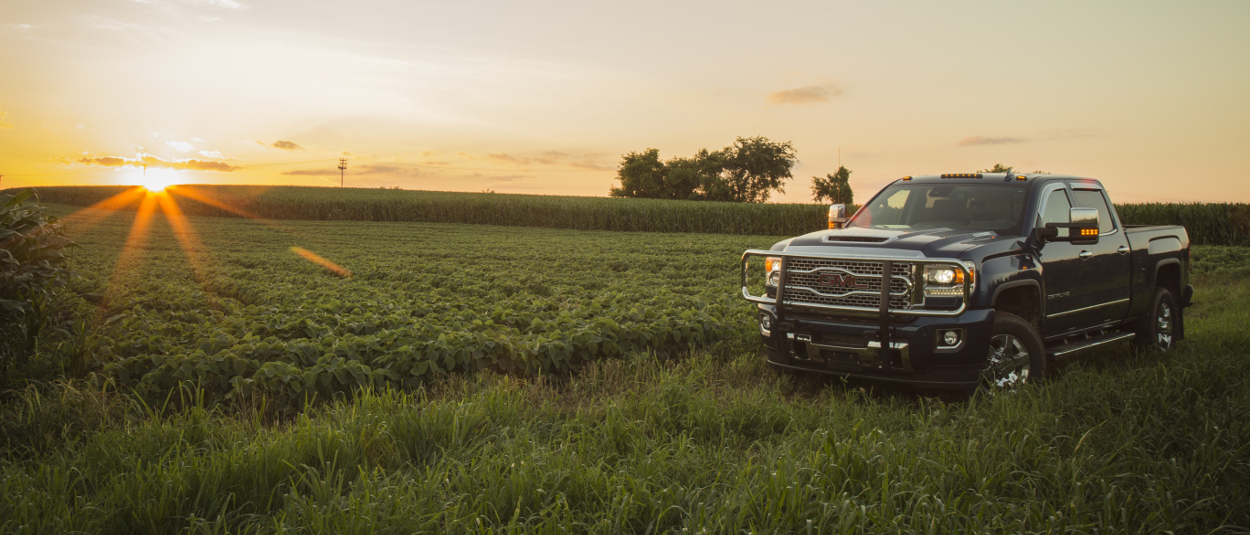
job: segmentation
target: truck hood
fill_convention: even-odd
[[[863,228],[821,230],[791,239],[783,248],[788,252],[809,253],[844,254],[862,256],[888,256],[908,258],[957,258],[964,252],[991,242],[1007,238],[990,231],[976,231],[945,228],[935,228],[916,231],[903,231]]]

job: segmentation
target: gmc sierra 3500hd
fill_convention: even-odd
[[[1183,226],[1125,226],[1120,222],[1103,186],[1093,179],[1047,174],[1007,173],[970,173],[904,177],[888,185],[847,220],[843,204],[830,207],[829,229],[777,242],[770,250],[747,250],[742,257],[742,295],[757,304],[759,325],[770,365],[779,370],[827,373],[909,384],[916,387],[970,389],[983,385],[1004,386],[1043,379],[1052,361],[1108,343],[1131,340],[1141,350],[1166,350],[1184,338],[1183,308],[1191,305],[1189,239]],[[763,293],[754,296],[747,286],[762,276]]]

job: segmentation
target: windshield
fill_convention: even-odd
[[[917,184],[890,186],[871,200],[846,226],[851,227],[902,230],[918,230],[942,227],[960,229],[994,231],[1000,234],[1018,235],[1021,231],[1024,207],[1027,195],[1026,188],[1007,184],[993,185]]]

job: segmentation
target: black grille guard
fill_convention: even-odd
[[[975,284],[972,271],[962,261],[947,259],[911,258],[825,254],[815,253],[795,253],[752,249],[744,252],[741,262],[743,298],[754,303],[774,305],[778,322],[784,322],[787,307],[796,307],[878,314],[880,323],[877,335],[882,355],[895,344],[889,343],[890,321],[892,315],[912,316],[947,317],[958,316],[966,310]],[[784,299],[788,275],[788,265],[791,258],[857,262],[882,262],[879,308],[801,302]],[[963,271],[962,300],[955,310],[927,310],[923,308],[925,267],[933,265],[949,266]],[[748,288],[750,257],[777,257],[781,259],[780,274],[775,297],[752,295]],[[892,270],[894,262],[904,262],[913,265],[910,305],[906,308],[891,308],[890,281],[895,277]]]

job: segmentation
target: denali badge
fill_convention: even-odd
[[[869,288],[868,284],[857,281],[855,275],[849,274],[824,273],[820,275],[819,284],[823,286],[830,286],[855,289],[865,289]]]

